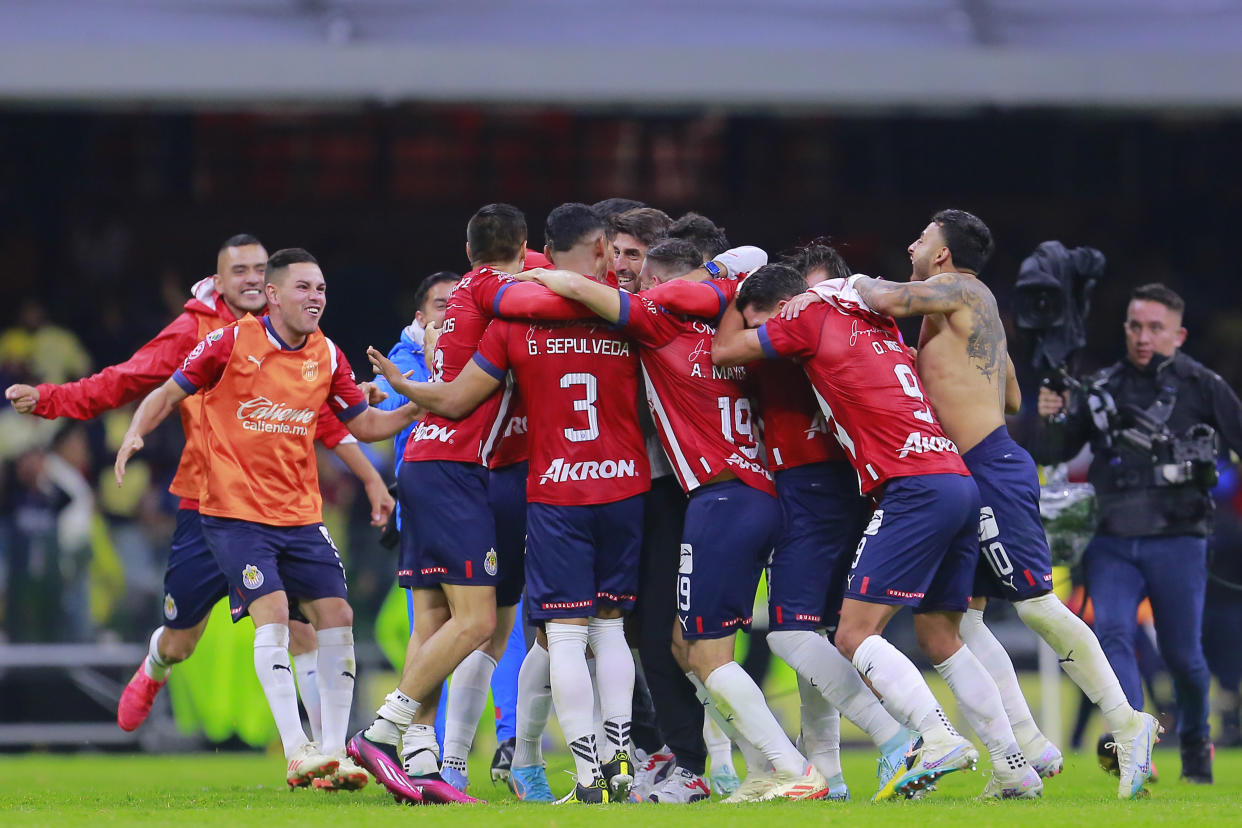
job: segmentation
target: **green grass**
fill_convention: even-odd
[[[0,757],[0,825],[69,827],[114,825],[275,826],[407,826],[416,819],[420,828],[492,824],[500,828],[610,828],[616,824],[661,828],[727,828],[776,821],[815,825],[847,821],[850,828],[923,826],[1040,826],[1074,825],[1089,828],[1129,828],[1141,825],[1198,826],[1242,824],[1242,749],[1217,753],[1215,786],[1193,786],[1177,781],[1179,762],[1175,749],[1162,749],[1155,755],[1161,778],[1146,801],[1122,802],[1115,799],[1116,782],[1094,767],[1094,758],[1085,754],[1068,756],[1066,773],[1049,781],[1042,802],[974,802],[986,781],[983,773],[954,774],[941,780],[940,791],[923,802],[901,802],[872,805],[868,800],[873,786],[874,754],[852,749],[844,755],[845,772],[856,799],[849,803],[769,803],[734,806],[715,803],[691,806],[617,805],[600,808],[547,806],[518,803],[507,790],[491,786],[483,753],[472,764],[472,793],[490,800],[489,805],[411,808],[399,806],[374,783],[355,795],[285,790],[282,760],[275,754],[201,754],[168,756],[87,754],[68,756],[33,754]],[[569,757],[552,756],[549,774],[554,791],[568,790]]]

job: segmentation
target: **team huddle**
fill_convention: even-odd
[[[1012,601],[1020,618],[1055,650],[1064,670],[1101,710],[1114,736],[1121,799],[1142,794],[1159,728],[1154,718],[1131,707],[1091,630],[1052,594],[1051,560],[1038,514],[1039,482],[1032,458],[1009,437],[1003,416],[1021,401],[995,300],[978,276],[994,247],[986,224],[963,210],[938,212],[910,248],[910,281],[886,281],[855,274],[831,246],[811,243],[774,262],[754,246],[729,248],[720,229],[695,213],[674,223],[658,209],[611,203],[560,205],[547,216],[544,255],[529,251],[525,216],[510,204],[485,205],[466,226],[470,271],[443,291],[443,321],[426,328],[424,383],[371,347],[367,357],[382,380],[358,386],[343,352],[318,329],[327,287],[315,257],[297,248],[267,256],[253,236],[228,240],[212,284],[198,284],[189,317],[137,379],[105,395],[103,374],[64,386],[10,387],[17,410],[48,416],[90,416],[145,394],[116,459],[117,483],[146,434],[179,407],[188,444],[173,492],[183,498],[166,579],[165,620],[122,698],[117,721],[130,730],[144,720],[172,664],[190,656],[213,603],[228,594],[234,619],[255,620],[255,668],[281,735],[289,785],[352,791],[375,779],[402,802],[469,802],[463,750],[440,759],[433,725],[444,681],[470,659],[496,665],[519,618],[519,601],[538,632],[521,666],[509,784],[527,802],[554,802],[538,745],[553,709],[576,765],[576,784],[559,802],[697,802],[721,792],[730,801],[850,798],[840,759],[840,718],[857,724],[879,750],[877,799],[925,796],[945,773],[976,769],[980,751],[957,732],[915,665],[881,633],[901,607],[912,607],[918,642],[992,760],[984,798],[1034,798],[1063,766],[1061,754],[1036,726],[1007,653],[982,622],[987,598]],[[346,738],[355,675],[351,616],[342,564],[322,520],[313,442],[345,451],[406,432],[397,478],[401,531],[398,581],[411,592],[413,623],[402,675],[365,730]],[[798,673],[802,720],[798,742],[791,741],[733,652],[766,568],[771,649]],[[704,715],[746,758],[745,780],[707,774]],[[660,762],[634,744],[635,677],[650,689]],[[395,506],[370,465],[342,455],[364,482],[377,525]],[[894,318],[923,317],[917,349],[904,343]],[[306,735],[297,706],[300,690],[312,727]],[[455,718],[477,723],[486,687],[473,710]]]

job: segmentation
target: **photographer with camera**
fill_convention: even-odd
[[[1082,383],[1064,376],[1069,391],[1059,393],[1043,386],[1037,403],[1042,425],[1030,449],[1037,462],[1052,464],[1070,459],[1089,441],[1094,456],[1087,475],[1099,499],[1100,525],[1084,556],[1088,592],[1095,606],[1096,633],[1132,705],[1141,710],[1143,695],[1134,649],[1137,606],[1145,595],[1151,599],[1159,646],[1172,674],[1178,706],[1183,779],[1199,783],[1212,783],[1208,717],[1209,672],[1203,655],[1201,632],[1206,582],[1206,539],[1211,530],[1213,507],[1210,491],[1216,480],[1217,433],[1229,449],[1242,453],[1242,403],[1218,375],[1178,350],[1188,334],[1182,326],[1184,300],[1163,284],[1148,284],[1133,290],[1124,324],[1127,357]]]

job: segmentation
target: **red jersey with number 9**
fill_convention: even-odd
[[[511,370],[527,406],[529,465],[526,499],[530,502],[573,506],[611,503],[643,493],[650,488],[650,469],[634,403],[637,393],[638,363],[636,346],[605,323],[534,323],[494,320],[486,330],[473,361],[501,382]]]
[[[868,493],[892,478],[947,473],[970,476],[954,444],[945,434],[923,392],[912,361],[902,345],[895,325],[878,324],[873,315],[854,315],[824,302],[808,306],[796,319],[787,320],[775,315],[757,329],[761,345],[769,358],[800,359],[829,424],[829,431],[836,437],[859,476],[861,492]]]

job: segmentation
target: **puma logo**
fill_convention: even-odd
[[[291,669],[288,665],[280,664],[272,664],[272,671],[284,670],[292,673]]]
[[[354,674],[348,671],[342,671],[341,676],[348,677],[351,681],[355,680]]]
[[[248,355],[247,359],[252,362],[258,367],[261,368],[261,364],[265,360],[257,358],[253,355]]]
[[[1065,658],[1058,658],[1058,664],[1063,664],[1068,663],[1073,661],[1072,655],[1074,651],[1070,650]]]

